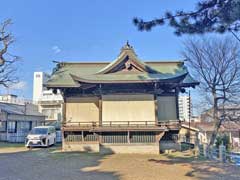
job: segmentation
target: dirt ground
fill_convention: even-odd
[[[4,144],[0,143],[0,180],[66,180],[109,180],[113,179],[134,180],[186,180],[191,179],[208,180],[224,179],[231,180],[240,180],[240,167],[208,161],[191,156],[189,152],[181,153],[175,153],[159,155],[124,154],[102,155],[95,153],[90,154],[86,153],[64,153],[60,151],[60,146],[40,149],[41,148],[36,148],[30,151],[21,145],[13,146],[15,145]]]

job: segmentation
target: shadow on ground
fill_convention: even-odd
[[[194,179],[207,180],[219,179],[236,180],[240,178],[240,172],[238,167],[219,163],[193,157],[188,153],[181,153],[177,152],[172,154],[154,155],[128,154],[102,155],[98,153],[61,152],[60,146],[55,146],[50,148],[35,148],[29,151],[27,150],[20,152],[9,152],[0,153],[0,175],[1,173],[0,180],[70,180],[104,180],[125,179],[123,180],[141,179],[152,180],[150,179],[163,180],[190,180]],[[86,147],[86,150],[91,151],[90,147]],[[109,153],[111,151],[107,149]]]
[[[22,151],[20,152],[0,153],[0,160],[1,164],[0,168],[1,180],[47,180],[86,180],[84,179],[93,180],[110,180],[119,179],[117,175],[113,172],[101,172],[96,169],[92,171],[85,170],[90,167],[97,167],[102,159],[108,155],[102,155],[94,153],[76,153],[78,152],[65,153],[60,151],[59,147],[52,147],[50,148],[35,148],[32,150]]]
[[[163,156],[167,157],[165,158],[167,159],[148,159],[148,161],[154,163],[159,164],[159,166],[164,165],[173,165],[190,166],[191,168],[192,169],[185,173],[185,177],[190,177],[194,179],[209,180],[214,180],[218,179],[225,180],[239,180],[240,178],[239,167],[229,164],[225,163],[225,164],[215,161],[210,161],[204,158],[202,158],[191,156],[189,152],[182,152],[184,153],[180,156],[176,156],[175,154],[164,154]]]

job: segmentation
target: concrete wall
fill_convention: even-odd
[[[180,151],[181,150],[181,146],[180,143],[175,142],[171,141],[160,141],[160,151],[164,151],[163,152],[166,150],[176,150]]]
[[[155,122],[155,110],[154,97],[153,95],[149,95],[145,94],[147,95],[104,95],[102,98],[102,122],[107,121],[150,121]]]
[[[161,122],[162,119],[162,121],[167,120],[176,120],[177,118],[176,101],[176,97],[174,96],[159,96],[158,98],[157,96],[158,112],[158,118]]]
[[[98,98],[93,98],[87,97],[89,98],[82,97],[80,98],[67,98],[66,103],[66,121],[69,122],[88,122],[99,121],[99,102]]]
[[[65,151],[73,151],[88,152],[99,152],[99,143],[88,143],[72,142],[63,142],[62,145],[62,150]]]
[[[122,144],[100,144],[97,142],[63,142],[62,145],[62,150],[65,151],[70,151],[89,152],[99,152],[102,154],[124,153],[128,153],[145,154],[159,154],[159,144],[157,143],[150,143]]]
[[[0,132],[0,141],[7,141],[7,133],[3,132]]]
[[[118,153],[131,153],[148,154],[159,154],[159,144],[157,143],[139,143],[137,144],[101,144],[100,147],[100,152],[101,154]]]
[[[97,142],[63,142],[62,145],[62,150],[65,151],[69,151],[90,152],[99,152],[102,154],[124,153],[127,153],[132,154],[130,153],[139,154],[159,154],[161,149],[162,153],[166,150],[176,150],[180,151],[181,147],[180,143],[176,143],[172,141],[165,141],[163,142],[161,141],[159,146],[159,143],[139,143],[133,144],[135,143],[127,144],[129,143],[123,144],[100,144]]]

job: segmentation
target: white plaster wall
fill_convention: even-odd
[[[102,122],[104,123],[107,121],[114,121],[117,123],[116,121],[151,121],[154,125],[155,119],[155,110],[154,97],[153,95],[149,95],[145,94],[147,95],[104,95],[102,98]]]
[[[83,97],[81,98],[68,98],[66,101],[66,122],[94,122],[92,121],[98,122],[99,120],[99,105],[98,98],[87,98]]]

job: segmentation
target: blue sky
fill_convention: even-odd
[[[137,16],[146,19],[151,19],[159,16],[167,10],[177,10],[175,9],[189,10],[194,8],[196,0],[187,1],[173,0],[166,1],[154,0],[143,0],[139,1],[135,0],[123,0],[119,1],[109,0],[94,0],[90,1],[84,0],[43,0],[39,1],[31,0],[9,0],[1,2],[1,9],[0,22],[8,18],[12,19],[14,23],[10,29],[16,38],[16,42],[10,50],[11,53],[22,57],[22,61],[19,66],[19,70],[18,74],[21,82],[17,90],[10,90],[9,92],[16,93],[27,98],[32,98],[32,87],[33,71],[40,71],[50,72],[54,66],[51,60],[64,61],[112,61],[119,53],[120,49],[125,43],[127,39],[134,48],[140,59],[147,60],[174,60],[181,59],[182,41],[188,36],[178,37],[173,34],[173,29],[167,26],[155,28],[150,32],[139,32],[132,23],[132,18]],[[1,89],[1,93],[5,93],[6,90]]]

